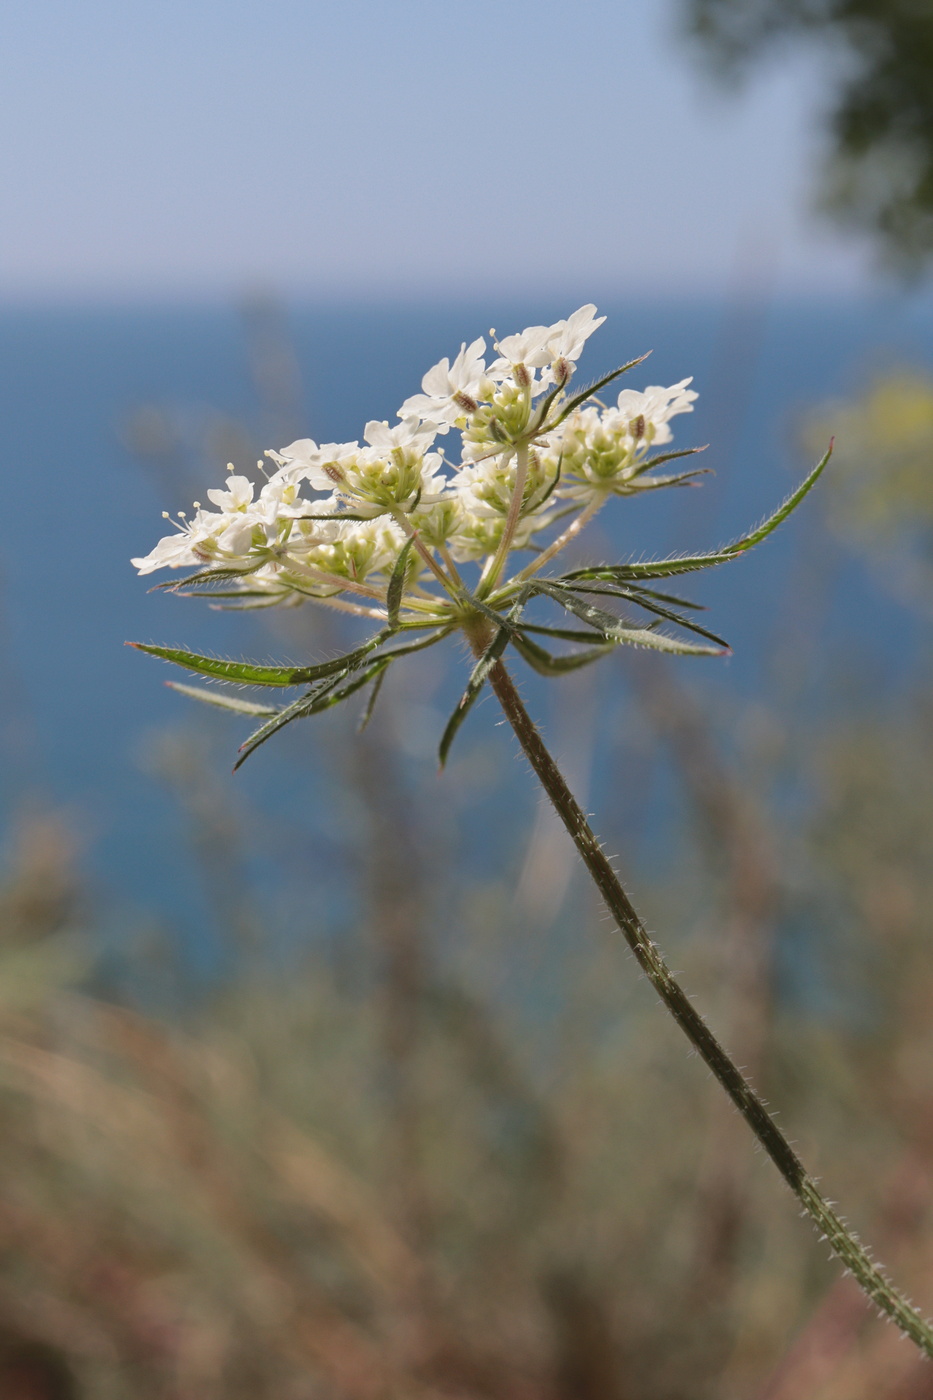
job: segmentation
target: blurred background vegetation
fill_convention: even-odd
[[[927,0],[683,0],[687,28],[720,78],[736,80],[755,62],[795,43],[817,48],[826,60],[823,81],[824,153],[816,203],[849,228],[870,235],[885,261],[899,271],[916,274],[928,267],[933,249],[933,11]]]

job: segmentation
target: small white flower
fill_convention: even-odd
[[[201,567],[216,560],[219,555],[236,557],[248,546],[252,531],[252,522],[242,513],[216,513],[199,509],[191,520],[181,519],[176,533],[163,538],[147,556],[130,560],[142,575],[163,568]]]
[[[505,337],[496,343],[496,347],[500,353],[500,357],[490,369],[490,378],[503,377],[502,367],[522,364],[529,368],[540,368],[550,364],[552,357],[548,348],[548,341],[557,328],[565,324],[561,322],[556,326],[535,326],[526,328],[523,332]],[[492,372],[499,366],[497,373]]]
[[[411,523],[417,530],[422,541],[431,548],[441,548],[461,527],[463,520],[463,507],[461,495],[454,490],[437,496],[431,504],[418,507],[411,515]]]
[[[227,477],[227,490],[211,489],[207,492],[208,497],[223,513],[246,512],[253,501],[254,485],[247,477],[233,474]]]
[[[517,456],[513,453],[490,458],[475,465],[463,467],[454,480],[454,485],[467,514],[480,516],[505,515],[509,512],[516,481]],[[534,509],[556,477],[556,468],[533,448],[529,453],[525,482],[523,515]]]
[[[689,377],[670,387],[649,386],[642,392],[625,389],[619,393],[617,403],[619,412],[635,430],[635,436],[647,439],[649,443],[663,444],[672,440],[672,432],[667,425],[670,418],[679,414],[693,411],[693,404],[699,395],[687,387],[694,381]]]
[[[464,342],[452,365],[446,357],[428,371],[422,379],[422,393],[410,397],[402,405],[398,415],[403,419],[411,416],[436,425],[436,431],[446,433],[451,426],[458,426],[474,411],[483,394],[483,384],[487,377],[483,356],[486,348],[485,341],[481,336],[468,346]]]
[[[195,550],[195,543],[190,534],[186,531],[163,537],[147,556],[132,558],[130,562],[136,567],[140,575],[146,575],[163,568],[178,568],[195,566],[202,562]]]
[[[435,424],[409,414],[391,429],[387,422],[371,420],[364,427],[364,441],[384,455],[398,453],[424,455],[435,439],[438,430]]]
[[[339,474],[334,471],[335,464],[348,455],[359,450],[359,443],[327,443],[320,446],[311,439],[300,439],[277,452],[268,451],[267,455],[279,464],[280,470],[275,476],[289,481],[307,480],[316,490],[331,491],[339,480]]]
[[[251,564],[257,554],[287,540],[294,521],[319,512],[321,506],[301,498],[298,484],[277,476],[263,486],[258,499],[254,500],[254,485],[247,477],[234,474],[227,478],[227,489],[210,489],[207,496],[219,509],[213,512],[198,508],[192,519],[180,521],[177,533],[162,540],[148,556],[132,561],[143,574],[165,567],[176,568],[215,562],[227,565]]]
[[[485,339],[464,343],[452,363],[445,357],[422,377],[422,392],[404,401],[395,424],[374,419],[365,424],[362,441],[322,443],[304,437],[267,454],[276,468],[261,486],[233,471],[223,486],[207,492],[212,509],[197,508],[191,520],[180,515],[174,532],[133,562],[142,574],[165,568],[249,570],[249,587],[266,590],[280,602],[296,602],[309,594],[325,599],[370,577],[379,598],[410,529],[416,529],[420,551],[438,551],[433,580],[425,557],[419,563],[422,604],[438,576],[451,596],[459,599],[460,579],[444,577],[449,558],[480,563],[498,552],[508,522],[510,549],[527,548],[537,533],[555,522],[559,500],[581,508],[612,494],[629,495],[651,483],[642,479],[653,445],[671,441],[670,419],[691,410],[696,396],[688,378],[672,386],[622,391],[611,409],[591,405],[576,411],[559,427],[548,432],[546,423],[559,417],[563,390],[589,337],[605,321],[590,303],[551,325],[535,325],[495,342],[498,358],[487,368]],[[453,468],[434,447],[436,437],[454,427],[461,433],[461,465]],[[512,516],[519,461],[525,486],[515,521]],[[541,394],[553,385],[558,392],[547,409]]]
[[[348,501],[376,514],[408,505],[419,492],[431,495],[443,489],[443,478],[438,481],[443,458],[427,451],[436,436],[437,426],[410,415],[393,427],[376,419],[367,423],[364,434],[366,445],[362,446],[357,442],[317,444],[311,439],[298,440],[280,451],[267,454],[281,465],[273,480],[282,480],[286,485],[305,478],[315,489],[336,492]]]
[[[548,326],[527,327],[521,334],[508,336],[496,343],[500,356],[489,368],[489,377],[495,380],[502,380],[513,374],[519,365],[528,370],[544,370],[539,381],[532,379],[532,393],[539,392],[556,379],[552,367],[563,362],[564,369],[558,382],[567,382],[587,339],[607,318],[595,316],[597,307],[593,304],[586,304],[567,318]]]
[[[523,388],[507,377],[503,382],[491,387],[495,389],[489,401],[481,404],[462,430],[462,457],[474,462],[496,456],[526,433],[531,419],[531,400],[530,385]]]
[[[560,358],[575,362],[580,358],[586,340],[605,322],[606,316],[596,317],[596,304],[587,304],[580,308],[564,321],[556,323],[551,328],[552,334],[548,342],[552,363]]]

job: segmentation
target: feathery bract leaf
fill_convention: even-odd
[[[468,681],[467,686],[455,710],[446,725],[439,748],[439,766],[444,767],[451,746],[458,731],[479,694],[491,669],[503,654],[510,638],[510,629],[504,625],[500,625],[483,653],[475,665]]]
[[[602,658],[612,646],[612,642],[604,642],[581,651],[561,656],[555,656],[523,634],[512,639],[515,649],[530,666],[539,674],[550,677],[566,674]]]
[[[278,708],[248,701],[219,691],[192,686],[170,680],[166,685],[175,691],[188,697],[221,709],[255,717],[271,717],[278,713]]]
[[[786,519],[814,486],[830,458],[832,451],[832,444],[825,455],[795,491],[791,493],[778,509],[750,533],[716,551],[701,555],[672,557],[666,560],[634,562],[621,565],[571,571],[565,579],[607,578],[618,581],[661,578],[704,569],[726,562],[740,555],[764,540]]]
[[[650,351],[632,360],[592,383],[574,395],[562,406],[560,414],[555,421],[555,426],[564,422],[569,415],[599,391],[631,369],[644,362],[651,355]]]
[[[243,661],[232,661],[203,656],[186,650],[132,642],[127,645],[206,676],[246,685],[284,687],[306,684],[342,671],[352,664],[357,664],[392,635],[392,631],[387,628],[361,647],[341,657],[309,667],[283,667]]]
[[[389,627],[393,628],[397,627],[399,614],[410,556],[414,542],[413,538],[409,538],[403,546],[393,569],[387,590],[387,618]]]

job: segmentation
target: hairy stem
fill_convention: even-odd
[[[479,597],[494,587],[501,573],[510,549],[522,512],[529,460],[529,449],[527,443],[523,443],[516,448],[516,475],[513,491],[500,542],[488,570],[484,570],[480,583]]]
[[[348,578],[331,574],[301,562],[289,554],[283,566],[283,572],[319,585],[336,586],[342,591],[348,591],[381,602],[382,598],[377,589]]]
[[[606,496],[595,496],[565,530],[530,563],[517,573],[514,581],[523,581],[531,577],[560,552],[585,528],[605,502]]]
[[[370,617],[385,621],[387,617],[386,608],[370,608],[336,597],[323,595],[304,590],[296,587],[294,591],[314,599],[314,601],[337,610],[351,613],[355,615]]]
[[[439,552],[452,581],[458,587],[462,587],[462,579],[454,561],[446,545],[439,546]]]
[[[444,572],[425,545],[417,531],[403,511],[396,509],[391,512],[392,516],[412,541],[415,549],[449,595],[455,596],[456,590],[451,580]]]
[[[530,763],[567,830],[602,897],[642,969],[669,1011],[733,1102],[823,1237],[871,1300],[929,1357],[933,1358],[933,1327],[900,1295],[824,1197],[750,1083],[744,1077],[672,975],[660,953],[650,938],[603,850],[525,708],[509,672],[500,660],[490,671],[489,681]]]

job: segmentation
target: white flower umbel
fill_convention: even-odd
[[[670,461],[673,454],[652,457],[653,449],[670,443],[674,437],[668,420],[680,413],[692,412],[697,393],[687,387],[693,380],[686,379],[671,387],[651,386],[643,392],[622,390],[614,409],[591,406],[577,410],[548,441],[545,459],[548,469],[556,469],[557,462],[562,462],[563,495],[582,504],[610,494],[626,495],[664,485],[681,484],[696,477],[696,472],[681,473],[677,478],[646,475],[661,461]]]
[[[207,496],[211,507],[175,521],[174,532],[134,564],[145,575],[164,568],[193,571],[175,589],[222,594],[225,607],[313,601],[386,621],[393,632],[422,628],[474,630],[539,596],[558,604],[609,644],[629,643],[692,654],[723,649],[691,616],[672,611],[640,587],[606,595],[635,604],[654,616],[649,626],[622,620],[589,601],[595,591],[572,575],[550,576],[546,569],[577,536],[607,499],[692,480],[696,471],[661,477],[654,467],[685,452],[661,451],[672,439],[672,418],[691,410],[696,396],[687,378],[671,386],[622,391],[609,408],[594,395],[640,361],[635,361],[576,394],[570,385],[586,342],[605,320],[590,303],[563,319],[500,337],[492,332],[496,358],[487,366],[485,339],[464,342],[454,360],[442,359],[422,377],[422,392],[405,399],[396,422],[370,420],[359,441],[321,443],[306,437],[266,454],[275,468],[263,483],[235,471]],[[694,635],[684,639],[658,630],[661,617]],[[542,667],[541,648],[529,641],[522,654]],[[454,432],[459,436],[459,462],[445,447]],[[608,579],[595,590],[607,594]]]
[[[143,574],[164,568],[193,570],[196,590],[223,579],[225,595],[292,603],[310,598],[369,614],[379,610],[359,602],[380,603],[388,618],[393,571],[405,548],[401,615],[404,623],[451,622],[470,590],[455,565],[474,561],[480,568],[474,596],[495,609],[566,546],[605,498],[662,483],[642,476],[650,468],[649,446],[670,440],[669,418],[693,406],[688,379],[670,389],[625,390],[610,410],[567,388],[587,339],[604,321],[589,303],[566,318],[494,340],[497,357],[487,368],[483,337],[463,345],[454,360],[443,359],[423,376],[422,391],[403,402],[397,423],[369,420],[359,441],[322,443],[306,437],[267,454],[275,469],[260,486],[232,469],[225,486],[207,492],[212,508],[174,521],[175,531],[135,564]],[[433,444],[453,429],[460,435],[460,463],[451,463]],[[537,550],[509,579],[510,555]],[[547,538],[553,523],[569,514],[561,534]]]

